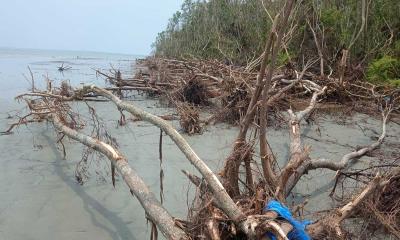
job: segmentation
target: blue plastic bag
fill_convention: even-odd
[[[268,204],[264,207],[264,211],[273,211],[279,214],[277,215],[290,223],[293,227],[292,231],[289,232],[287,237],[291,240],[311,240],[310,236],[306,233],[305,228],[308,225],[312,223],[312,221],[298,221],[294,219],[291,213],[288,208],[284,206],[279,202],[275,200],[272,200],[268,202]],[[276,238],[273,234],[269,233],[268,236],[273,240],[277,239]]]

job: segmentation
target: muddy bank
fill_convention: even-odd
[[[27,127],[22,126],[12,135],[0,137],[2,173],[0,179],[0,193],[2,197],[0,233],[4,239],[51,239],[56,233],[58,239],[128,239],[142,239],[148,237],[149,229],[145,222],[144,212],[136,199],[131,196],[128,190],[118,177],[116,188],[112,188],[107,159],[91,161],[90,179],[82,187],[75,179],[75,165],[82,157],[83,149],[81,145],[71,141],[66,142],[67,159],[63,160],[60,147],[55,144],[55,136],[52,127],[35,124]],[[127,126],[118,127],[119,114],[110,103],[92,103],[106,124],[112,136],[116,137],[121,149],[129,159],[130,163],[139,173],[155,193],[159,193],[158,129],[146,123],[140,122],[130,122]],[[339,160],[342,155],[350,151],[355,147],[369,144],[380,130],[380,121],[364,115],[356,115],[343,124],[338,124],[336,120],[329,118],[318,120],[318,124],[304,126],[305,142],[313,146],[312,157],[322,157]],[[175,216],[185,218],[187,210],[187,196],[192,197],[194,188],[189,186],[187,178],[179,171],[183,169],[197,173],[173,143],[165,136],[163,145],[164,159],[163,168],[165,176],[164,183],[165,206]],[[203,135],[185,136],[193,147],[213,170],[218,171],[222,166],[223,161],[228,155],[237,132],[236,128],[223,124],[207,127]],[[295,197],[302,200],[307,199],[306,211],[312,212],[333,207],[334,203],[328,195],[333,185],[334,173],[322,170],[311,172],[295,189]],[[270,142],[281,164],[288,156],[288,136],[287,129],[269,130]],[[159,102],[138,96],[133,102],[151,112],[159,114],[171,113],[175,110],[159,106]],[[387,127],[389,134],[382,149],[388,148],[399,141],[400,132],[398,126],[391,124]],[[364,156],[355,167],[368,165],[380,160]],[[0,128],[4,128],[12,119],[4,120],[8,116],[2,111]],[[1,110],[16,109],[17,105],[13,103],[1,104]],[[80,104],[76,104],[74,108],[84,110]],[[178,121],[173,124],[179,129]]]
[[[115,190],[112,186],[109,165],[106,159],[93,158],[89,162],[90,176],[83,186],[79,185],[75,178],[76,164],[82,158],[83,146],[72,141],[66,141],[67,159],[63,160],[61,149],[56,143],[56,137],[52,126],[43,124],[32,124],[27,127],[22,126],[12,135],[0,136],[1,156],[0,196],[5,200],[0,203],[0,237],[7,239],[54,239],[54,235],[59,239],[141,239],[149,237],[149,228],[146,224],[143,209],[118,177]],[[128,120],[128,124],[123,127],[118,126],[119,112],[109,103],[90,103],[96,110],[112,136],[116,138],[122,151],[128,158],[130,163],[155,193],[159,194],[159,171],[158,148],[159,130],[147,123]],[[369,144],[380,134],[381,121],[365,115],[355,115],[339,123],[335,117],[318,118],[313,125],[302,124],[305,143],[313,146],[311,157],[322,157],[339,160],[343,154],[353,150],[357,147]],[[185,218],[187,210],[187,198],[191,199],[194,189],[179,170],[183,169],[196,173],[194,169],[168,138],[164,137],[163,153],[164,187],[165,205],[172,215]],[[204,161],[216,172],[222,168],[223,162],[228,155],[238,131],[236,127],[223,124],[207,126],[202,135],[184,136]],[[308,199],[305,217],[314,218],[309,213],[333,207],[334,202],[328,195],[333,183],[333,172],[318,170],[304,177],[302,182],[295,187],[294,201]],[[268,138],[282,167],[288,158],[288,129],[283,126],[277,129],[268,129]],[[150,112],[160,115],[174,113],[175,109],[160,105],[158,101],[134,94],[132,101],[137,105]],[[392,149],[399,141],[399,127],[391,123],[388,127],[388,136],[381,149]],[[1,129],[16,119],[8,119],[8,111],[19,108],[13,101],[1,101],[0,105],[1,113]],[[90,122],[87,115],[87,108],[81,103],[73,103],[73,109],[81,114],[86,122]],[[378,159],[365,156],[354,167],[378,163]],[[178,121],[174,121],[173,125],[180,130]],[[84,130],[90,133],[90,124]]]

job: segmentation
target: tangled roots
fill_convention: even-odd
[[[198,134],[202,132],[202,128],[200,123],[200,119],[198,110],[190,104],[183,102],[177,104],[177,110],[178,114],[180,117],[180,124],[185,133],[188,133],[189,135]]]
[[[190,103],[196,105],[208,105],[209,103],[208,99],[209,95],[207,87],[203,82],[195,77],[188,81],[183,87],[180,91],[181,101]]]

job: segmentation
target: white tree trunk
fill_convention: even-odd
[[[107,156],[117,170],[121,175],[131,191],[135,195],[150,218],[157,226],[166,238],[175,240],[188,239],[188,237],[184,231],[176,226],[172,217],[157,199],[134,169],[130,167],[125,157],[110,145],[89,136],[81,133],[66,126],[62,123],[56,114],[51,114],[50,119],[57,130],[70,138],[75,140]]]

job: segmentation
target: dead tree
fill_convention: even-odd
[[[109,158],[113,166],[122,176],[131,191],[139,200],[152,222],[160,229],[164,236],[170,239],[188,239],[187,232],[176,225],[172,216],[165,210],[133,168],[128,165],[126,157],[111,145],[96,138],[81,133],[69,121],[71,114],[67,102],[73,100],[82,100],[81,96],[87,94],[94,94],[108,99],[114,103],[119,110],[128,112],[133,115],[158,127],[170,137],[187,158],[197,169],[207,184],[204,192],[211,192],[213,206],[219,209],[250,239],[259,237],[269,230],[284,239],[290,230],[285,221],[276,221],[277,215],[271,214],[262,215],[258,214],[247,215],[230,197],[218,178],[193,150],[183,137],[166,121],[137,107],[133,103],[122,100],[107,90],[92,85],[74,90],[72,95],[68,97],[52,93],[35,91],[34,93],[23,94],[19,97],[24,99],[31,111],[24,120],[25,122],[48,121],[53,124],[57,132],[81,143],[103,154]],[[283,202],[302,175],[313,169],[324,168],[335,170],[345,169],[351,159],[357,158],[371,151],[379,146],[385,137],[386,129],[385,125],[392,108],[388,108],[383,114],[383,125],[382,134],[376,143],[344,156],[340,163],[323,160],[309,160],[307,147],[303,147],[300,136],[300,121],[306,117],[315,107],[320,96],[326,91],[326,87],[314,92],[307,108],[296,113],[289,109],[289,127],[291,139],[291,156],[288,163],[281,172],[276,175],[275,196]],[[310,226],[309,234],[317,235],[327,230],[323,220],[316,225]],[[210,233],[216,238],[218,232],[217,223],[213,220],[207,223]],[[301,80],[296,80],[276,93],[270,100],[278,97],[285,92],[285,89],[292,88],[291,84],[297,84]],[[363,199],[377,188],[376,186],[368,186],[365,190],[369,194],[362,194],[360,198]],[[350,216],[353,210],[345,210],[350,207],[344,207],[342,216]],[[379,177],[375,182],[378,186],[384,185],[383,178]],[[343,217],[334,217],[339,229]],[[197,186],[201,180],[195,180],[197,177],[189,177]]]
[[[376,142],[343,156],[340,162],[322,159],[310,159],[311,148],[303,143],[301,137],[301,122],[309,116],[326,93],[332,90],[324,85],[304,78],[310,64],[306,64],[301,72],[296,72],[294,79],[286,79],[284,75],[273,75],[276,71],[276,61],[291,14],[295,6],[296,0],[286,0],[284,6],[273,20],[273,25],[266,42],[259,71],[253,84],[241,82],[249,89],[250,99],[245,113],[240,120],[240,128],[231,153],[226,160],[220,177],[214,173],[192,148],[184,138],[169,122],[138,107],[133,102],[122,100],[121,90],[139,90],[162,94],[172,90],[181,91],[180,85],[189,83],[181,79],[177,80],[165,75],[165,81],[161,81],[160,72],[148,74],[157,78],[148,80],[136,79],[124,80],[118,73],[115,77],[98,72],[107,78],[116,87],[102,88],[94,85],[82,87],[78,89],[49,86],[46,92],[32,88],[32,92],[19,95],[18,99],[24,100],[30,111],[5,132],[10,133],[15,126],[35,122],[51,122],[57,132],[81,143],[86,146],[107,156],[113,166],[121,175],[131,191],[139,200],[153,224],[157,226],[165,237],[171,239],[190,239],[190,229],[177,222],[160,203],[132,167],[128,163],[126,157],[110,144],[94,136],[85,135],[80,130],[79,123],[73,119],[73,113],[68,103],[72,101],[84,101],[94,96],[112,102],[121,113],[128,112],[137,119],[151,123],[170,137],[186,158],[199,171],[200,177],[185,172],[189,179],[200,189],[207,220],[202,223],[211,239],[218,239],[227,231],[231,234],[242,234],[248,239],[260,239],[268,232],[273,233],[280,239],[287,239],[287,234],[295,227],[286,220],[281,220],[276,211],[262,212],[266,202],[274,198],[285,204],[287,197],[302,177],[310,171],[321,168],[336,171],[343,171],[355,160],[376,149],[382,144],[386,135],[386,125],[390,114],[393,110],[395,100],[391,100],[382,110],[382,134]],[[311,97],[308,106],[296,112],[289,107],[287,113],[290,141],[290,155],[287,164],[280,170],[274,168],[273,150],[269,147],[267,135],[267,112],[273,104],[282,100],[290,91],[305,90],[305,96]],[[323,235],[332,233],[339,237],[343,236],[341,224],[343,220],[352,216],[363,202],[374,193],[378,192],[388,184],[388,177],[377,174],[370,183],[360,190],[360,194],[340,208],[332,210],[323,218],[306,228],[309,235],[318,240]],[[190,72],[192,79],[198,78],[206,79],[205,89],[220,92],[225,79],[211,75],[192,65],[188,66],[183,60],[164,60],[165,64],[180,65],[179,71]],[[261,182],[256,182],[252,174],[251,157],[252,147],[250,143],[259,138],[261,167]],[[247,192],[240,188],[240,167],[244,162]],[[219,226],[220,221],[231,225],[230,230],[223,230]],[[249,139],[249,129],[257,128],[258,134]],[[373,88],[365,90],[377,98]],[[119,96],[115,95],[113,91],[118,92]],[[367,88],[362,85],[359,89]]]
[[[67,136],[105,155],[111,162],[112,166],[116,168],[121,175],[133,195],[135,195],[145,210],[147,215],[154,224],[156,224],[165,237],[169,239],[189,239],[183,230],[176,226],[173,218],[161,204],[147,186],[146,184],[133,168],[128,163],[126,157],[113,147],[106,143],[79,132],[66,126],[57,114],[52,113],[47,116],[48,121],[52,122],[55,128],[58,132]]]
[[[263,54],[263,58],[261,62],[260,70],[257,76],[256,86],[254,90],[246,113],[240,123],[240,131],[235,141],[235,145],[231,156],[227,158],[223,170],[221,174],[224,180],[224,184],[232,196],[237,196],[240,194],[238,182],[239,168],[241,164],[241,160],[236,155],[236,151],[242,147],[245,144],[247,132],[252,123],[258,107],[260,107],[261,123],[260,144],[263,170],[266,181],[271,184],[275,183],[274,174],[271,168],[272,163],[270,162],[272,157],[268,155],[265,132],[266,122],[265,116],[266,112],[268,97],[268,92],[270,89],[272,78],[275,68],[275,63],[277,55],[281,47],[283,35],[295,2],[294,0],[287,0],[284,7],[282,9],[275,17],[271,30],[267,39]]]

